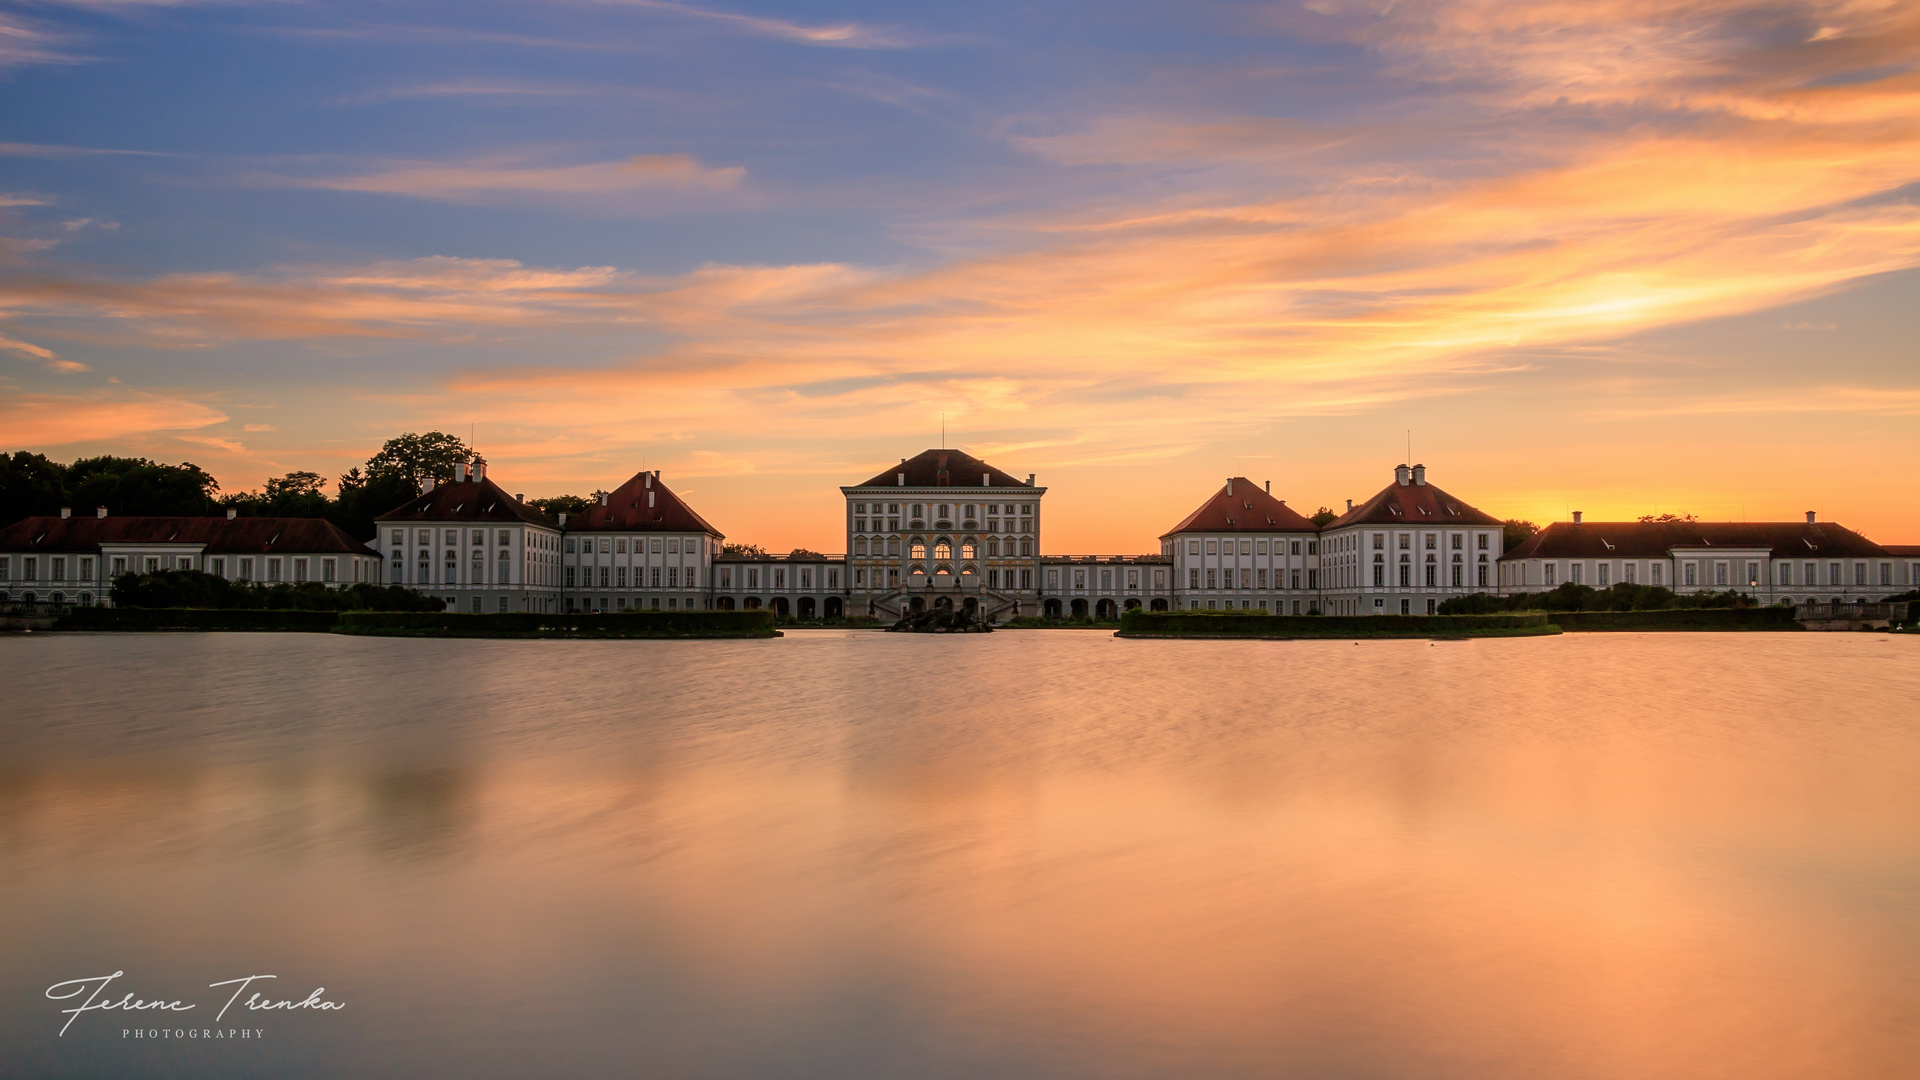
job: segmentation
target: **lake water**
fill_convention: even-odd
[[[305,635],[13,635],[0,640],[5,717],[0,733],[0,1072],[10,1076],[717,1077],[1273,1077],[1516,1080],[1913,1077],[1920,1061],[1920,638],[1862,634],[1603,635],[1455,642],[1124,642],[1097,631],[922,637],[817,631],[752,642],[424,641]],[[118,972],[112,991],[197,1005],[190,1012],[63,1015],[48,986]],[[304,1000],[318,986],[340,1011],[218,1011],[228,993],[211,982],[274,974],[267,1000]],[[122,1030],[263,1031],[257,1039],[133,1039]]]

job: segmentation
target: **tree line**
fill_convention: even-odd
[[[426,434],[407,433],[387,440],[364,464],[338,476],[329,495],[329,480],[315,471],[298,471],[267,479],[260,490],[224,492],[213,476],[192,462],[169,464],[140,457],[96,456],[63,463],[24,450],[0,456],[0,521],[9,524],[30,516],[55,514],[65,506],[80,514],[91,514],[101,505],[113,516],[218,516],[231,509],[240,516],[324,518],[360,540],[375,535],[374,518],[416,498],[423,480],[451,481],[456,466],[471,463],[475,456],[471,447],[454,435],[432,430]],[[564,495],[528,501],[545,513],[580,512],[599,495]]]

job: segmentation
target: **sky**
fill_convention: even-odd
[[[1716,520],[1794,520],[1810,508],[1884,543],[1920,543],[1920,502],[1885,497],[1887,476],[1920,461],[1920,4],[1632,0],[914,4],[584,0],[538,4],[0,0],[0,449],[194,461],[236,492],[295,469],[342,473],[401,431],[469,433],[503,486],[531,497],[608,488],[650,467],[733,541],[842,550],[839,488],[942,441],[1047,486],[1049,553],[1142,553],[1232,474],[1263,481],[1303,513],[1372,495],[1410,454],[1445,491],[1502,518],[1607,520],[1674,511]]]

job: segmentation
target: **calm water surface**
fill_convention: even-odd
[[[17,1076],[1293,1077],[1512,1080],[1912,1077],[1920,1060],[1920,639],[1867,635],[1588,635],[1467,642],[1126,642],[1088,631],[931,638],[819,631],[763,642],[445,642],[292,635],[13,635],[0,640],[0,1072]],[[121,971],[116,990],[202,1004],[154,1026],[261,1029],[259,1041],[128,1041],[120,1013],[82,1014],[63,1038],[51,983]],[[266,972],[294,999],[321,985],[340,1011],[214,1016],[225,996],[206,984]]]

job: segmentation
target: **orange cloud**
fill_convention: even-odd
[[[735,189],[747,174],[742,166],[707,167],[685,153],[636,155],[626,160],[575,165],[533,165],[518,157],[453,163],[405,162],[384,165],[373,171],[349,176],[302,178],[277,175],[260,177],[270,183],[337,190],[381,193],[456,202],[471,202],[507,194],[603,196],[654,192],[723,192]]]
[[[0,427],[19,446],[60,446],[85,442],[99,442],[157,431],[198,428],[225,421],[226,415],[198,402],[159,398],[111,399],[29,394],[0,398]]]

